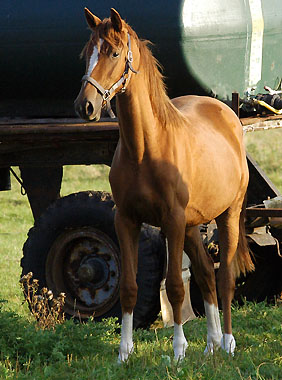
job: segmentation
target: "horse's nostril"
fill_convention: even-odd
[[[85,105],[85,112],[88,117],[92,115],[94,111],[94,108],[91,102],[87,101]]]

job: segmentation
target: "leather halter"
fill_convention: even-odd
[[[137,74],[139,72],[134,69],[132,65],[133,61],[133,55],[131,49],[131,42],[130,35],[131,34],[127,33],[128,37],[128,52],[124,71],[120,79],[109,88],[111,89],[104,89],[95,79],[88,75],[84,75],[82,78],[82,82],[87,82],[94,86],[100,93],[103,99],[102,108],[107,104],[107,109],[109,113],[111,112],[110,101],[117,93],[121,93],[125,92],[129,79],[129,73],[130,69],[133,73]],[[122,86],[121,90],[117,91],[120,86]]]

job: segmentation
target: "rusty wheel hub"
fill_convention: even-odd
[[[65,310],[69,315],[80,316],[83,318],[87,318],[93,315],[98,316],[102,315],[112,308],[117,301],[119,296],[119,285],[120,273],[119,252],[116,246],[108,236],[99,230],[92,227],[86,227],[84,228],[67,230],[56,239],[49,252],[46,264],[46,278],[48,288],[53,290],[55,294],[62,292],[66,293],[66,299]]]

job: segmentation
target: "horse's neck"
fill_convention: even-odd
[[[131,159],[137,161],[139,164],[144,159],[144,155],[149,156],[156,152],[158,142],[157,137],[159,132],[157,126],[157,121],[153,113],[148,91],[144,83],[140,80],[134,82],[126,91],[126,93],[118,97],[118,113],[120,129],[120,138],[124,148],[126,149]]]

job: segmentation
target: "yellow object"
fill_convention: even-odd
[[[267,103],[263,101],[254,99],[255,103],[266,108],[272,112],[279,115],[282,114],[282,109],[278,110],[273,107]]]

